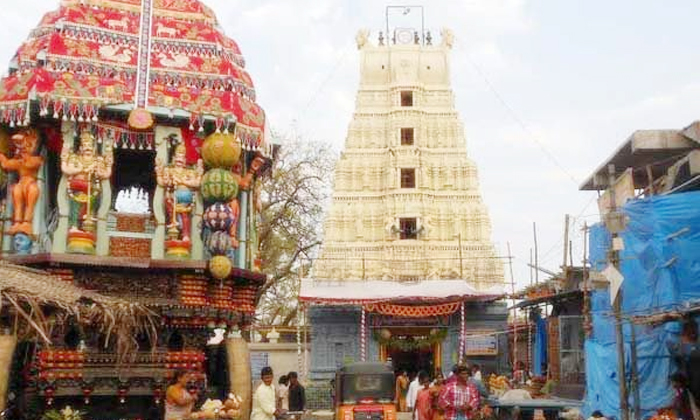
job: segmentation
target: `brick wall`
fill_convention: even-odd
[[[117,257],[150,258],[151,250],[151,243],[150,239],[140,238],[118,237],[110,237],[110,255]]]
[[[548,366],[549,378],[555,381],[560,381],[560,376],[561,372],[560,365],[560,348],[559,325],[559,318],[555,317],[548,317]]]

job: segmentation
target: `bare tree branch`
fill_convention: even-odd
[[[260,251],[268,281],[262,286],[258,296],[259,320],[262,325],[292,325],[297,323],[299,277],[310,269],[310,260],[316,255],[321,244],[322,225],[326,202],[330,198],[333,170],[336,157],[328,145],[286,138],[281,142],[284,146],[274,161],[272,175],[262,181],[262,216],[258,231]]]

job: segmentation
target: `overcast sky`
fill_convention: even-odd
[[[529,282],[529,251],[532,246],[532,221],[537,222],[541,265],[555,271],[562,261],[563,214],[579,215],[573,240],[580,244],[582,220],[597,221],[594,194],[577,191],[579,183],[636,129],[681,128],[700,116],[700,36],[697,31],[700,2],[688,0],[587,0],[583,1],[469,0],[433,0],[424,2],[426,27],[436,36],[443,25],[454,29],[456,42],[452,58],[453,87],[459,112],[466,128],[468,151],[479,167],[482,193],[492,218],[493,239],[501,255],[506,255],[506,241],[512,244],[516,277],[521,285]],[[360,27],[372,30],[372,39],[384,25],[384,6],[403,3],[365,0],[209,0],[204,2],[215,10],[227,34],[238,41],[257,89],[259,102],[266,109],[272,128],[285,132],[296,130],[300,135],[342,147],[353,109],[358,80],[358,56],[353,38]],[[0,63],[6,63],[43,14],[58,5],[58,0],[5,1],[0,20]],[[581,259],[580,245],[573,258]]]

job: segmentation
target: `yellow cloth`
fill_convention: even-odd
[[[271,385],[266,385],[263,383],[258,386],[253,396],[251,420],[274,420],[274,414],[276,410],[276,395],[274,387]]]

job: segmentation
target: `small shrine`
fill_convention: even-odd
[[[201,373],[193,388],[215,383],[211,371],[224,371],[234,362],[232,353],[242,356],[240,337],[249,327],[254,316],[256,295],[265,278],[261,271],[256,230],[260,212],[259,179],[269,171],[272,147],[266,138],[264,111],[256,102],[255,90],[237,43],[225,35],[211,10],[197,0],[61,0],[53,11],[48,12],[19,48],[0,84],[0,217],[2,258],[16,264],[45,269],[71,285],[143,305],[159,316],[159,333],[155,343],[138,336],[139,347],[127,366],[118,364],[115,342],[70,324],[51,330],[50,344],[38,343],[24,356],[33,368],[25,372],[26,381],[12,385],[21,405],[40,403],[49,408],[77,398],[101,407],[113,406],[134,408],[119,413],[122,418],[144,417],[143,407],[162,404],[163,386],[175,368],[188,368]],[[228,346],[238,346],[220,366],[208,355],[206,343],[216,330],[225,330]],[[237,373],[243,384],[249,372]]]

